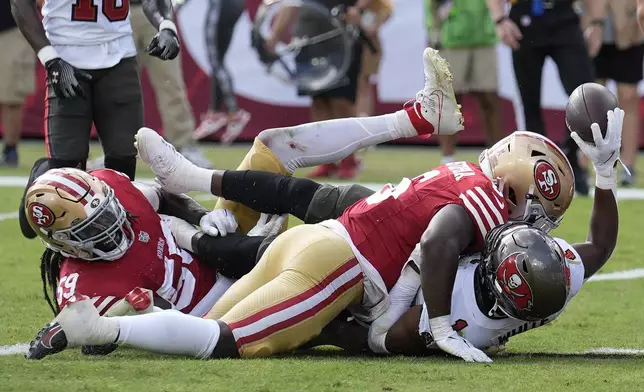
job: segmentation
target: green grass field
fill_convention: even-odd
[[[0,356],[0,391],[289,391],[479,391],[644,390],[644,355],[588,354],[589,350],[604,348],[644,350],[644,336],[638,326],[644,325],[644,311],[641,304],[644,293],[643,280],[590,281],[568,307],[564,315],[550,325],[515,337],[508,343],[508,353],[489,365],[468,364],[448,357],[420,358],[391,357],[387,358],[352,357],[332,349],[311,351],[271,359],[202,361],[165,357],[124,349],[106,357],[88,358],[73,350],[36,362],[26,361],[22,355]],[[0,346],[29,341],[52,316],[43,299],[39,271],[39,258],[43,248],[39,242],[23,240],[15,219],[5,218],[0,223]],[[366,182],[397,182],[403,176],[414,176],[438,164],[438,155],[433,148],[383,148],[368,153],[365,158],[366,167],[358,180]],[[602,273],[639,268],[644,268],[640,220],[644,215],[644,201],[626,200],[619,204],[621,223],[618,247]],[[570,242],[583,240],[586,236],[592,199],[576,198],[557,234]],[[207,148],[207,154],[218,168],[234,168],[245,152],[247,147]],[[25,144],[21,150],[23,166],[18,169],[0,169],[0,179],[9,176],[26,176],[32,161],[45,153],[39,144]],[[15,211],[22,190],[16,187],[0,187],[0,217]],[[462,154],[463,159],[476,159],[474,150]],[[141,167],[140,177],[151,177],[151,173]]]

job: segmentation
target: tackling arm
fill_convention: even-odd
[[[421,282],[424,299],[428,312],[433,319],[441,317],[448,317],[450,313],[452,292],[458,266],[459,256],[472,241],[475,237],[475,230],[471,219],[463,207],[453,204],[442,208],[432,219],[420,241],[422,263],[420,268]],[[449,327],[449,319],[446,323]]]

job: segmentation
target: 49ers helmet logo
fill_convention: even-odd
[[[523,253],[513,253],[506,258],[498,267],[496,273],[497,280],[504,294],[513,301],[518,311],[530,310],[533,304],[533,295],[530,287],[521,274],[518,267],[524,260],[525,256]]]
[[[31,220],[38,226],[44,228],[51,226],[55,221],[55,216],[53,212],[46,206],[42,204],[38,203],[32,203],[29,207]]]
[[[553,166],[549,162],[541,160],[535,165],[534,174],[535,181],[540,193],[548,200],[554,200],[560,195],[560,180]]]

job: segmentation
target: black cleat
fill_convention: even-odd
[[[37,235],[33,230],[29,224],[28,219],[26,215],[24,210],[25,206],[25,199],[27,191],[30,186],[34,181],[38,177],[43,174],[49,169],[48,158],[39,158],[32,167],[28,181],[23,192],[18,211],[19,215],[19,222],[21,230],[23,236],[29,239],[34,239]]]
[[[49,355],[55,354],[64,350],[67,346],[68,342],[65,333],[57,321],[53,321],[39,331],[34,340],[30,342],[30,346],[26,355],[27,359],[39,360]]]

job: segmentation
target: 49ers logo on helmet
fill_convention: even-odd
[[[497,280],[501,286],[501,288],[506,296],[512,299],[518,310],[530,310],[533,304],[533,295],[530,286],[524,279],[519,270],[518,265],[524,261],[525,255],[522,253],[515,253],[508,256],[498,267],[496,273]]]
[[[55,216],[53,212],[46,206],[42,204],[38,203],[33,203],[29,206],[30,212],[30,216],[33,222],[38,226],[44,228],[51,226],[55,221]]]
[[[540,193],[548,200],[554,200],[559,196],[560,190],[560,183],[559,178],[553,166],[549,162],[541,160],[535,166],[534,173],[535,181]]]

